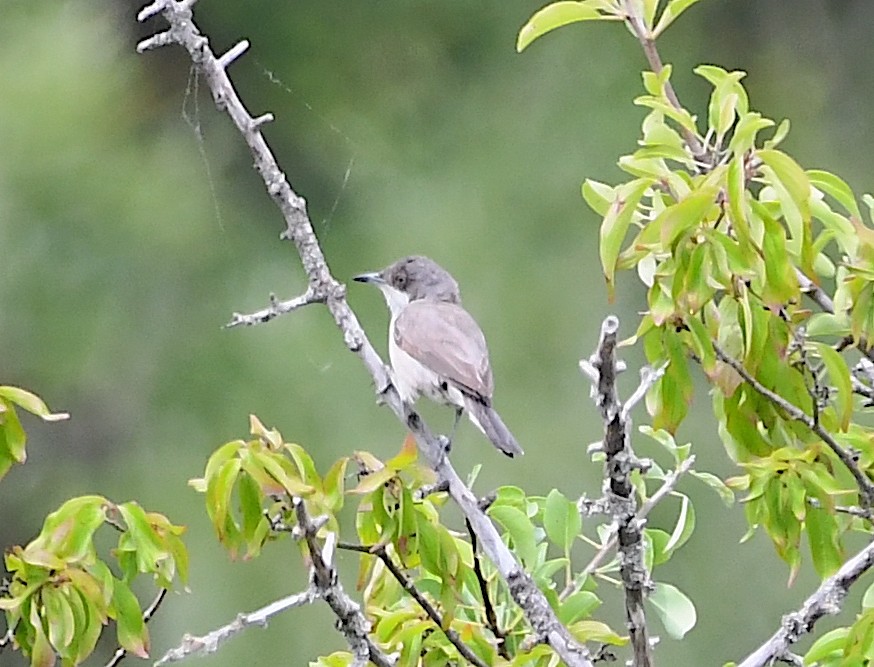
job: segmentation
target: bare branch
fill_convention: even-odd
[[[586,365],[581,361],[581,367],[593,383],[595,404],[599,407],[605,426],[605,434],[602,449],[606,456],[604,493],[607,510],[613,517],[620,556],[620,572],[625,593],[626,618],[631,638],[635,667],[649,667],[652,663],[651,649],[643,604],[645,595],[651,584],[644,562],[643,519],[638,516],[631,473],[646,466],[634,455],[630,441],[631,418],[617,396],[616,377],[622,366],[616,357],[616,348],[619,319],[611,315],[603,320],[598,347]],[[651,377],[643,374],[641,384],[649,386]]]
[[[309,289],[303,295],[284,301],[277,300],[274,294],[270,294],[268,307],[250,314],[233,313],[230,321],[224,327],[231,328],[243,325],[248,326],[266,323],[279,316],[291,312],[308,305],[316,303],[324,303],[325,297],[316,293],[314,289]]]
[[[184,635],[181,645],[168,651],[155,663],[155,667],[160,667],[169,663],[178,662],[190,657],[212,654],[227,640],[251,626],[266,627],[268,620],[277,614],[289,609],[311,603],[318,598],[318,593],[312,586],[305,591],[284,597],[248,614],[240,614],[231,622],[203,636]]]
[[[777,406],[790,418],[803,424],[825,442],[845,465],[854,477],[860,490],[860,501],[863,508],[871,508],[874,504],[874,483],[861,471],[855,458],[827,431],[815,420],[801,409],[766,387],[750,374],[743,364],[729,355],[716,343],[712,342],[717,358],[733,368],[750,387]]]
[[[779,630],[767,641],[742,662],[739,667],[764,667],[788,654],[789,648],[805,634],[811,632],[816,622],[824,616],[839,613],[850,587],[868,570],[874,565],[874,543],[871,543],[845,563],[836,574],[824,581],[815,592],[807,599],[799,610],[784,617]]]
[[[250,45],[246,39],[239,42],[218,59],[219,65],[226,69],[226,68],[247,51]]]
[[[495,565],[500,575],[508,584],[511,595],[523,610],[533,629],[571,667],[591,667],[587,649],[576,640],[559,620],[543,594],[504,543],[494,525],[477,503],[476,499],[451,465],[440,442],[409,407],[405,406],[391,382],[384,363],[368,339],[345,297],[345,287],[331,274],[306,209],[306,201],[293,191],[260,131],[260,126],[244,107],[226,73],[211,50],[207,39],[201,35],[186,4],[167,0],[156,0],[161,6],[152,5],[141,13],[143,19],[161,12],[170,25],[169,31],[139,43],[139,51],[174,42],[183,46],[202,73],[218,108],[228,114],[251,151],[255,168],[262,178],[268,193],[281,211],[287,225],[281,236],[294,242],[312,291],[323,299],[343,337],[344,344],[361,359],[379,392],[380,398],[411,431],[422,454],[470,522],[480,541],[483,551]]]
[[[394,562],[384,545],[367,546],[340,542],[337,548],[375,556],[379,558],[402,588],[412,596],[427,615],[468,662],[479,667],[488,667],[461,639],[457,632],[452,627],[444,629],[442,615],[418,589],[413,582]]]

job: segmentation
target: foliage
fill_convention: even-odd
[[[48,516],[38,536],[25,547],[16,546],[7,551],[4,564],[11,577],[7,590],[0,598],[0,609],[4,610],[8,627],[18,647],[34,667],[51,667],[59,657],[64,665],[78,665],[92,653],[105,625],[111,620],[115,622],[118,643],[125,650],[140,657],[148,657],[149,638],[141,606],[132,590],[133,581],[141,574],[148,575],[162,592],[168,590],[176,577],[184,584],[188,574],[188,556],[180,537],[184,529],[171,523],[163,515],[146,512],[135,501],[117,505],[100,496],[82,496],[68,501]],[[112,553],[116,572],[99,553],[95,541],[96,532],[106,524],[118,531],[118,542]]]
[[[340,548],[362,553],[357,580],[376,638],[388,652],[400,651],[402,665],[444,665],[460,658],[444,631],[453,630],[487,664],[495,664],[500,653],[515,665],[549,665],[554,658],[548,647],[525,645],[530,628],[489,562],[478,554],[468,532],[452,529],[444,509],[446,493],[432,490],[433,471],[418,464],[415,442],[408,437],[398,455],[384,462],[363,450],[335,462],[323,477],[300,445],[285,442],[278,431],[251,417],[252,440],[231,442],[215,450],[202,477],[191,482],[202,493],[218,539],[231,554],[249,558],[259,554],[265,543],[289,535],[302,537],[296,530],[292,497],[303,497],[310,515],[323,517],[319,538],[326,540],[330,532],[344,536],[340,513],[348,499],[356,499],[355,542],[339,542]],[[628,639],[593,614],[601,604],[599,583],[613,581],[619,566],[617,559],[584,571],[582,553],[600,551],[612,535],[608,525],[583,527],[578,505],[556,489],[545,496],[531,496],[519,487],[499,487],[487,508],[509,545],[543,591],[560,618],[580,641],[622,647]],[[652,569],[666,562],[686,542],[694,529],[695,515],[688,497],[674,490],[679,516],[669,532],[652,526],[646,529],[647,566]],[[681,637],[695,624],[694,605],[674,586],[659,582],[652,597],[653,608],[672,636]],[[407,580],[431,602],[441,619],[437,622],[409,595],[405,583],[386,566],[389,558]],[[675,465],[688,455],[688,445],[679,447],[667,432],[648,432],[669,454]],[[662,468],[656,464],[635,482],[641,504],[649,497],[648,485],[666,481]],[[320,658],[318,665],[351,664],[351,654],[342,653]],[[343,484],[348,463],[355,463],[357,484],[348,490]],[[724,490],[720,483],[705,476],[708,483]]]
[[[52,413],[41,399],[34,394],[18,387],[10,386],[0,386],[0,480],[4,477],[14,463],[23,463],[26,459],[26,433],[22,427],[16,410],[16,406],[38,416],[46,421],[56,421],[66,419],[70,416],[65,413]]]
[[[651,364],[671,363],[646,401],[655,427],[674,433],[686,416],[692,396],[691,365],[698,365],[712,386],[713,407],[726,451],[746,472],[728,483],[741,492],[751,532],[764,527],[794,580],[802,561],[801,538],[805,534],[812,564],[822,578],[834,574],[844,561],[844,540],[850,530],[870,534],[870,479],[874,472],[874,433],[864,422],[865,405],[854,399],[854,391],[870,398],[871,378],[845,357],[870,357],[874,316],[874,230],[864,222],[854,194],[841,178],[822,170],[806,170],[779,147],[789,132],[788,120],[779,124],[751,109],[741,72],[703,65],[694,70],[713,87],[702,130],[695,115],[679,104],[670,86],[671,66],[642,74],[645,93],[634,102],[648,109],[637,151],[618,160],[630,179],[614,186],[587,179],[581,188],[584,199],[601,217],[601,263],[611,293],[617,271],[634,270],[648,289],[648,308],[632,341],[641,341]],[[557,2],[538,12],[520,33],[520,50],[540,35],[578,20],[626,20],[643,41],[652,40],[692,2],[671,0],[656,21],[657,1],[634,3],[590,0],[576,3]],[[867,635],[867,611],[844,637]],[[862,514],[839,514],[838,505],[860,507]],[[635,31],[635,18],[642,18],[644,29]],[[810,294],[819,311],[803,301]],[[843,655],[857,655],[850,645]],[[825,656],[819,643],[814,653]],[[872,199],[866,195],[870,218]]]
[[[614,294],[618,272],[634,269],[647,290],[647,309],[630,343],[641,342],[651,364],[668,369],[646,398],[653,425],[640,430],[661,447],[659,458],[632,475],[637,507],[645,508],[664,489],[675,505],[677,519],[665,530],[649,525],[644,530],[647,570],[654,573],[689,539],[697,519],[689,496],[674,490],[671,468],[687,470],[730,503],[733,490],[741,494],[751,536],[761,526],[795,578],[803,562],[802,537],[817,575],[826,579],[843,565],[848,533],[870,534],[874,448],[862,415],[874,400],[869,344],[874,326],[874,230],[864,222],[856,197],[845,182],[827,171],[805,169],[780,148],[790,128],[751,110],[743,73],[704,65],[694,71],[713,87],[704,120],[680,104],[671,86],[672,68],[652,61],[636,104],[648,109],[638,149],[618,162],[630,178],[614,186],[587,178],[581,196],[601,216],[600,261],[609,293]],[[396,456],[384,462],[366,451],[340,458],[321,476],[311,455],[252,417],[250,440],[234,440],[217,449],[192,487],[203,493],[216,536],[233,557],[256,558],[269,542],[294,538],[308,567],[316,558],[294,515],[299,498],[319,524],[318,539],[361,554],[357,582],[376,641],[405,665],[442,665],[461,660],[456,637],[486,664],[552,665],[557,659],[546,645],[530,641],[531,629],[490,563],[480,557],[473,532],[456,526],[430,470],[418,464],[416,446],[409,438]],[[71,499],[49,517],[35,541],[8,551],[5,564],[12,577],[0,600],[16,644],[34,665],[78,664],[91,653],[105,624],[114,619],[119,646],[141,657],[148,655],[147,619],[130,586],[137,574],[149,574],[161,591],[187,576],[187,557],[177,525],[132,503],[116,505],[98,495]],[[506,485],[487,500],[488,514],[571,634],[605,657],[628,640],[597,615],[605,583],[617,584],[618,558],[602,564],[616,534],[612,524],[586,520],[603,511],[596,501],[572,500],[556,488],[543,497]],[[561,26],[590,21],[622,21],[647,49],[696,0],[586,0],[554,3],[535,13],[518,34],[518,51]],[[690,410],[696,366],[711,384],[713,408],[724,448],[743,473],[727,481],[689,467],[690,445],[677,445],[674,436]],[[854,624],[827,632],[808,651],[804,664],[851,665],[872,658],[870,591]],[[24,457],[25,438],[16,411],[19,406],[48,420],[57,419],[36,396],[14,387],[0,387],[0,477]],[[695,606],[675,585],[655,582],[648,599],[669,635],[682,638],[696,623]],[[120,532],[113,569],[98,556],[94,533],[107,522]],[[318,665],[351,665],[353,654],[338,652],[318,659]],[[355,499],[354,532],[344,511],[349,499]],[[351,466],[357,483],[346,487]],[[865,197],[870,217],[874,199]]]

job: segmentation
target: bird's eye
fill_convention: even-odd
[[[397,287],[403,289],[406,285],[407,281],[407,277],[404,272],[400,272],[396,275],[395,282]]]

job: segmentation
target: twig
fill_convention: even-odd
[[[485,616],[487,625],[497,640],[497,647],[499,655],[510,662],[512,658],[506,646],[506,634],[500,628],[494,608],[492,604],[488,589],[488,582],[483,571],[480,559],[476,535],[469,521],[465,520],[466,526],[471,539],[471,546],[474,562],[474,571],[479,585],[484,607]]]
[[[717,358],[733,368],[750,387],[777,406],[790,418],[803,424],[825,442],[845,465],[855,479],[860,490],[860,501],[863,508],[871,508],[874,503],[874,483],[860,470],[855,458],[835,440],[833,436],[822,427],[820,423],[808,415],[801,409],[766,387],[750,374],[743,364],[725,352],[716,342],[712,342]]]
[[[261,125],[246,110],[226,74],[193,20],[189,3],[169,0],[157,0],[137,16],[142,21],[160,12],[170,25],[168,30],[140,42],[137,48],[140,52],[173,43],[182,44],[203,75],[218,108],[228,114],[251,151],[255,167],[287,223],[281,237],[293,241],[299,255],[311,290],[322,298],[343,336],[344,344],[361,359],[379,392],[380,398],[411,431],[424,458],[436,473],[439,481],[448,485],[449,494],[470,521],[483,549],[507,584],[511,595],[524,612],[535,633],[552,648],[569,667],[591,667],[588,651],[559,620],[543,594],[502,540],[493,523],[478,506],[476,499],[451,465],[440,442],[409,407],[405,406],[390,380],[386,367],[364,332],[356,316],[346,301],[345,286],[338,282],[331,273],[307,212],[306,201],[293,191],[260,131]]]
[[[168,591],[164,588],[161,588],[152,602],[143,613],[143,619],[144,623],[148,623],[157,611],[165,598]],[[115,652],[110,660],[107,662],[105,667],[114,667],[120,663],[127,654],[127,650],[120,646]]]
[[[657,504],[666,496],[673,491],[681,477],[694,465],[695,455],[691,455],[679,464],[676,469],[669,473],[659,488],[641,505],[635,517],[639,522],[643,521]],[[615,525],[610,528],[609,536],[587,565],[576,579],[581,580],[592,573],[600,566],[604,559],[618,543],[618,532]],[[560,599],[565,600],[576,588],[576,582],[572,582],[560,593]]]
[[[603,321],[598,346],[589,360],[580,362],[580,367],[593,383],[596,404],[599,408],[605,425],[605,435],[602,448],[606,456],[604,493],[609,513],[613,516],[620,556],[620,573],[625,593],[626,618],[632,645],[634,667],[649,667],[652,663],[651,649],[643,604],[645,595],[651,584],[644,562],[643,519],[638,518],[636,503],[631,477],[633,471],[646,467],[633,453],[630,442],[631,419],[618,396],[616,377],[621,366],[616,357],[616,348],[619,319],[611,315]],[[649,384],[654,381],[651,374],[642,374],[642,384]]]
[[[849,506],[835,505],[830,508],[835,512],[842,513],[861,518],[871,520],[874,516],[874,510],[870,509],[865,509],[855,506]],[[807,502],[813,507],[821,508],[824,506],[819,499],[814,497],[807,497]]]
[[[233,313],[230,321],[226,324],[224,328],[232,328],[243,325],[249,326],[266,323],[281,315],[289,313],[307,305],[318,303],[324,303],[325,297],[311,288],[304,294],[288,300],[278,301],[274,294],[270,294],[268,307],[250,314]]]
[[[640,3],[626,0],[623,4],[626,15],[626,23],[637,38],[641,45],[652,72],[658,75],[663,71],[664,67],[653,38],[646,27],[642,17],[638,11]],[[704,160],[707,151],[696,134],[685,127],[679,127],[680,132],[696,160]],[[664,87],[667,99],[675,109],[682,111],[682,107],[670,81],[667,80]]]
[[[845,563],[836,574],[825,580],[813,594],[807,599],[799,610],[784,617],[779,630],[767,641],[742,662],[739,667],[764,667],[787,653],[790,646],[800,639],[804,634],[811,632],[816,622],[825,615],[833,615],[839,613],[850,587],[868,570],[874,565],[874,543],[871,543]]]
[[[271,603],[255,611],[245,614],[240,614],[231,622],[203,636],[194,636],[186,634],[179,646],[169,650],[155,663],[155,667],[160,667],[167,664],[184,660],[189,657],[212,654],[227,640],[251,626],[266,627],[268,620],[277,614],[289,609],[311,603],[318,598],[318,593],[312,585],[307,590],[287,596]]]
[[[340,542],[337,548],[375,556],[382,561],[398,583],[412,596],[427,615],[432,620],[464,658],[470,663],[479,667],[488,667],[461,639],[457,632],[452,627],[444,629],[442,615],[418,589],[413,582],[394,562],[384,545],[369,546]]]

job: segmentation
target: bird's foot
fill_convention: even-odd
[[[384,381],[376,387],[377,399],[377,404],[381,406],[385,404],[385,396],[394,386],[390,370],[386,366],[386,371],[384,377]]]
[[[452,442],[451,438],[445,435],[439,435],[437,439],[441,449],[442,456],[445,456],[449,454],[451,450]]]

